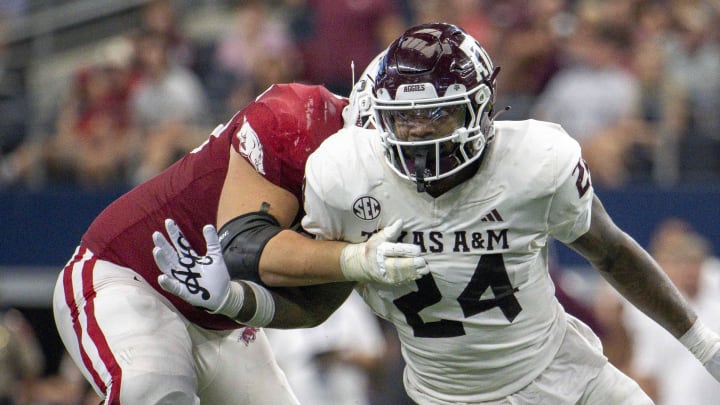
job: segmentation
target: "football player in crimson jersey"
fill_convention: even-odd
[[[478,42],[455,25],[436,23],[411,27],[381,55],[379,63],[359,81],[349,111],[372,113],[369,128],[347,127],[325,141],[307,160],[303,228],[321,239],[362,242],[383,227],[402,228],[399,241],[413,243],[424,251],[429,273],[410,283],[396,285],[360,282],[355,286],[373,310],[396,326],[405,362],[404,385],[410,397],[420,404],[490,403],[495,404],[649,404],[653,403],[635,382],[611,365],[603,355],[599,339],[588,326],[565,312],[557,300],[548,270],[548,244],[555,238],[581,254],[628,300],[672,334],[700,360],[715,379],[720,379],[720,337],[703,324],[651,256],[614,224],[594,192],[579,144],[558,125],[534,120],[495,122],[494,96],[497,70]],[[273,282],[297,283],[297,277],[274,274]],[[352,105],[369,96],[370,104]],[[219,260],[211,266],[224,271]]]
[[[388,241],[399,233],[399,222],[364,244],[314,240],[288,229],[302,217],[300,206],[304,165],[309,154],[328,136],[343,127],[342,112],[348,101],[319,86],[289,84],[273,86],[225,124],[215,129],[206,142],[154,178],[133,189],[107,207],[91,224],[74,254],[60,274],[54,291],[53,306],[58,331],[71,357],[106,404],[291,404],[297,402],[274,360],[261,327],[309,327],[324,321],[345,299],[356,281],[396,284],[421,277],[426,266],[416,246]],[[257,276],[259,268],[271,272],[291,268],[299,274],[313,273],[312,282],[332,284],[295,288],[266,290]],[[227,263],[230,274],[223,268],[222,277],[202,272],[212,261]],[[171,249],[169,256],[158,250],[153,258],[153,240]],[[206,244],[206,253],[189,248]],[[230,277],[249,279],[230,282]],[[214,226],[221,227],[219,240]],[[168,236],[155,231],[165,228]]]

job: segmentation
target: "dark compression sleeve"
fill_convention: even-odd
[[[219,239],[223,252],[223,256],[231,278],[236,279],[249,280],[264,285],[259,276],[259,261],[263,250],[268,241],[283,229],[275,217],[263,211],[259,211],[242,215],[233,219],[222,226],[219,232]]]

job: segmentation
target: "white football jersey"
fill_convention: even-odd
[[[554,295],[554,286],[548,272],[547,246],[549,237],[570,243],[588,230],[593,192],[587,168],[581,157],[580,146],[559,125],[534,120],[495,122],[495,135],[475,176],[437,198],[418,192],[415,183],[399,177],[386,164],[380,138],[375,130],[348,128],[327,139],[307,162],[304,228],[320,238],[360,242],[397,219],[405,221],[400,241],[419,245],[425,254],[431,273],[415,282],[400,286],[358,284],[358,290],[376,313],[396,325],[407,365],[405,377],[432,397],[448,402],[477,402],[502,398],[526,386],[545,369],[555,355],[565,333],[566,323],[564,312]]]

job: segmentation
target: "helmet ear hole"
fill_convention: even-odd
[[[474,100],[480,107],[484,104],[490,99],[491,95],[491,91],[489,87],[485,85],[482,85],[475,94]]]

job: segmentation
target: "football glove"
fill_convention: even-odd
[[[153,254],[156,264],[163,274],[158,277],[158,282],[162,289],[175,295],[194,306],[202,308],[213,314],[220,314],[234,318],[242,307],[244,300],[244,289],[238,282],[231,282],[229,274],[225,265],[217,233],[213,225],[207,225],[202,229],[208,251],[204,257],[194,251],[180,229],[172,219],[166,219],[165,224],[166,229],[172,243],[167,241],[162,233],[158,231],[153,233],[154,248]]]
[[[403,284],[418,279],[429,272],[425,258],[420,257],[421,251],[420,247],[412,244],[392,242],[400,235],[403,224],[402,220],[397,220],[372,236],[367,242],[347,245],[341,252],[341,270],[346,279],[352,281],[376,283],[395,285]]]

